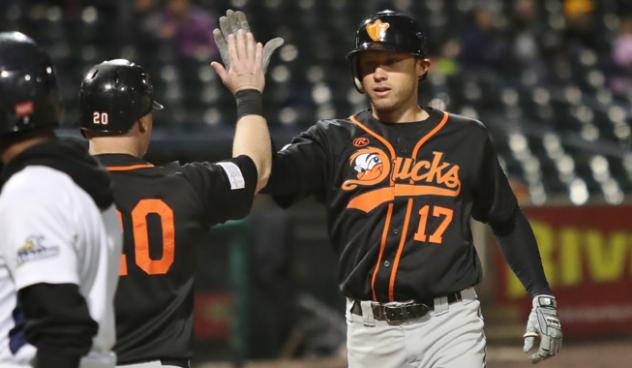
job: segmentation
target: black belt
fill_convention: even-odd
[[[392,305],[377,303],[372,303],[371,308],[373,312],[373,316],[375,320],[386,321],[390,324],[399,324],[409,320],[420,318],[422,317],[430,311],[434,309],[434,298],[427,300],[416,300],[406,304],[396,305]],[[359,300],[354,300],[350,312],[357,315],[362,316],[362,312],[361,305]],[[461,292],[456,292],[446,295],[449,304],[450,303],[462,300]]]
[[[175,366],[183,368],[191,368],[190,364],[190,360],[186,359],[155,359],[151,360],[145,360],[136,362],[120,363],[118,364],[121,366],[139,364],[158,361],[163,365],[168,365]]]

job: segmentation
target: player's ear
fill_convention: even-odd
[[[364,88],[363,88],[361,80],[357,77],[354,77],[353,80],[355,87],[359,93],[365,93]]]
[[[151,125],[151,120],[148,116],[149,114],[138,119],[135,124],[138,124],[138,129],[140,133],[145,133],[149,131],[150,131]]]
[[[134,124],[136,125],[138,130],[140,133],[144,133],[146,130],[146,128],[143,123],[142,119],[137,119]]]
[[[417,58],[416,61],[416,71],[418,78],[418,79],[422,79],[428,73],[431,64],[430,59],[426,58]]]

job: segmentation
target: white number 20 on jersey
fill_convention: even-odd
[[[98,125],[108,125],[109,117],[107,112],[99,112],[95,111],[94,113],[93,111],[93,124]]]

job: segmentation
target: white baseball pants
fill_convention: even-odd
[[[484,324],[477,295],[472,287],[462,291],[462,300],[448,304],[445,297],[434,299],[434,309],[421,318],[407,321],[399,325],[390,325],[385,321],[374,321],[370,301],[361,301],[362,316],[350,313],[353,301],[347,300],[346,316],[347,326],[348,368],[484,368],[486,341],[483,328]]]

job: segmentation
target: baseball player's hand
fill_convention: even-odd
[[[227,37],[231,34],[235,33],[240,29],[250,33],[250,27],[244,13],[240,11],[235,11],[228,9],[225,16],[221,16],[219,20],[220,28],[213,29],[213,36],[225,67],[229,68],[230,64],[230,60],[227,43]],[[263,53],[264,73],[267,68],[271,57],[275,50],[282,46],[284,43],[284,39],[280,37],[275,37],[267,42],[263,47]]]
[[[542,360],[549,358],[557,354],[561,348],[562,344],[562,337],[561,324],[557,314],[557,303],[554,296],[546,295],[538,295],[533,298],[532,309],[527,322],[526,332],[523,336],[524,340],[523,352],[528,353],[534,349],[535,342],[539,339],[539,347],[530,356],[532,363],[537,363]]]
[[[211,66],[220,77],[224,85],[234,94],[241,90],[254,89],[263,92],[265,81],[263,69],[262,50],[263,46],[259,43],[255,42],[254,37],[251,32],[247,32],[243,30],[240,30],[227,36],[227,45],[228,57],[230,61],[228,69],[218,62],[212,62]]]

